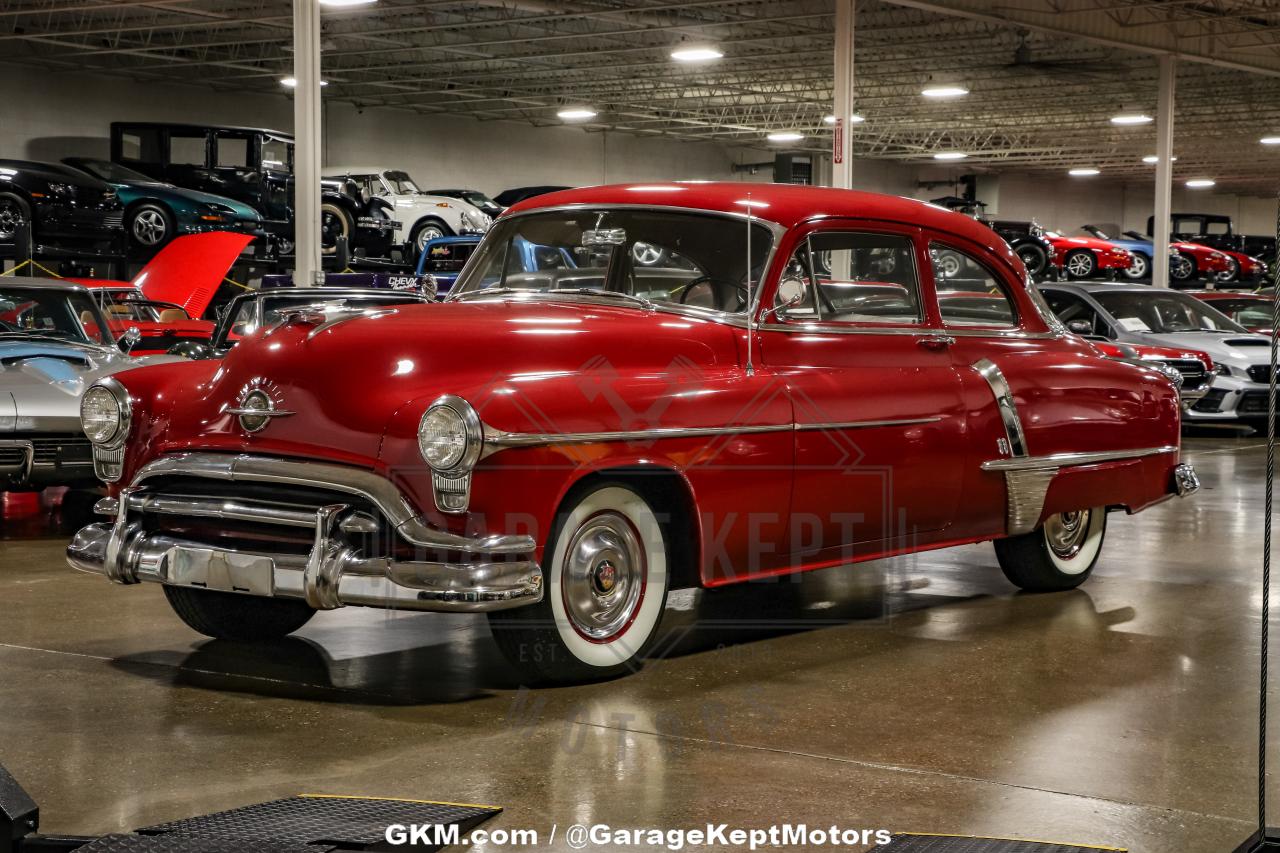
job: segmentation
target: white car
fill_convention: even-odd
[[[1048,283],[1038,286],[1054,313],[1074,332],[1122,343],[1147,344],[1196,350],[1206,353],[1214,361],[1215,373],[1207,393],[1183,413],[1185,423],[1200,423],[1243,421],[1256,424],[1267,417],[1270,338],[1250,332],[1224,314],[1186,293],[1148,286],[1095,283]]]
[[[401,224],[395,235],[395,242],[406,246],[414,257],[418,256],[428,241],[441,237],[485,233],[492,223],[491,217],[469,203],[456,198],[428,194],[421,191],[408,173],[402,170],[373,167],[342,167],[325,167],[321,172],[325,178],[349,178],[355,181],[372,197],[378,197],[394,205],[393,217]]]

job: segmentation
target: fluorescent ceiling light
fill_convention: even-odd
[[[295,77],[290,76],[281,79],[280,83],[286,87],[291,88],[296,88],[297,85],[297,81]],[[326,80],[320,80],[320,86],[328,86],[328,81]]]
[[[1159,162],[1159,158],[1158,155],[1148,155],[1144,157],[1143,156],[1142,161],[1147,164],[1155,164]],[[1176,155],[1171,158],[1171,161],[1177,161],[1177,157]]]
[[[351,7],[365,5],[371,5],[378,0],[319,0],[320,5],[325,6],[338,8],[345,7]]]
[[[597,116],[597,112],[591,108],[583,107],[572,107],[562,109],[557,112],[557,116],[564,120],[585,120]]]
[[[956,151],[946,151],[933,154],[933,158],[937,160],[958,160],[966,158],[968,154],[964,152]]]
[[[804,139],[804,134],[793,131],[780,131],[769,133],[766,138],[772,142],[792,142]]]
[[[1092,176],[1100,174],[1100,170],[1092,167],[1082,167],[1080,168],[1073,168],[1069,170],[1068,174],[1072,176],[1082,177],[1087,176]]]
[[[930,85],[921,90],[921,95],[926,97],[935,98],[946,98],[957,97],[966,95],[970,92],[966,87],[955,84],[947,84],[943,85]]]
[[[1140,125],[1149,123],[1154,120],[1151,116],[1138,112],[1127,112],[1110,117],[1110,123],[1117,125]]]
[[[853,124],[861,123],[865,121],[865,117],[855,113],[850,116],[850,123]],[[834,125],[836,122],[836,115],[826,115],[823,120],[825,124]]]
[[[1216,182],[1213,179],[1201,178],[1199,179],[1195,179],[1187,180],[1185,184],[1188,188],[1198,189],[1199,188],[1206,188],[1214,186]]]
[[[722,51],[710,45],[685,45],[673,50],[670,55],[672,59],[682,62],[704,62],[717,60],[723,57]]]
[[[1280,145],[1280,136],[1268,136],[1260,139],[1260,143],[1264,145]]]

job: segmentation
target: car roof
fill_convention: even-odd
[[[153,121],[117,121],[111,123],[112,129],[137,128],[150,128],[212,131],[223,131],[253,133],[261,133],[292,142],[295,137],[290,133],[267,128],[227,125]]]
[[[968,216],[928,203],[896,196],[858,191],[797,185],[724,182],[714,183],[656,183],[622,184],[578,188],[549,193],[518,202],[504,216],[546,207],[585,206],[647,205],[726,213],[743,214],[750,208],[755,217],[789,228],[805,221],[821,217],[841,217],[887,220],[929,227],[965,237],[991,247],[995,236],[1001,246],[1003,242],[990,228]]]
[[[26,288],[48,290],[62,290],[89,293],[85,287],[77,283],[62,280],[47,278],[16,276],[4,276],[0,281],[0,287],[21,289]]]
[[[356,165],[348,166],[327,166],[322,169],[322,175],[327,176],[333,176],[357,174],[380,174],[386,171],[401,171],[401,170],[383,166]]]

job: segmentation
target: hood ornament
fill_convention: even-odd
[[[252,383],[241,390],[236,406],[227,408],[225,413],[237,416],[240,426],[248,433],[255,433],[265,428],[270,422],[272,418],[289,416],[296,413],[279,407],[281,402],[279,391],[272,383]]]

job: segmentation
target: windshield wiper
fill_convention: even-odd
[[[504,287],[489,287],[471,291],[461,292],[455,297],[450,297],[453,299],[463,300],[469,297],[475,296],[494,295],[507,295],[521,293],[536,293],[540,291],[528,288]]]
[[[585,295],[598,295],[626,299],[637,303],[650,310],[654,310],[656,306],[648,299],[640,295],[617,291],[587,287],[579,287],[575,288],[562,288],[551,291],[548,293],[575,293]]]

